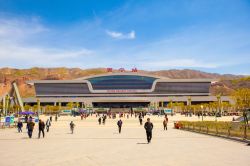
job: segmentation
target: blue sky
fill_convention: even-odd
[[[0,67],[28,68],[33,67],[75,67],[84,68],[109,67],[118,68],[123,67],[129,69],[134,67],[145,70],[186,69],[194,69],[209,72],[239,74],[250,74],[250,0],[244,0],[127,0],[76,0],[72,1],[56,0],[0,0]]]

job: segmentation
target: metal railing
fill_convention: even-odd
[[[234,137],[250,140],[250,125],[239,122],[224,122],[202,121],[195,122],[185,121],[179,121],[178,123],[180,129],[202,133],[220,136],[233,137]]]

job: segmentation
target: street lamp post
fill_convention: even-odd
[[[37,99],[37,115],[39,120],[39,116],[40,106],[40,101],[41,100]]]
[[[191,117],[191,97],[189,95],[188,100],[188,108],[189,114]]]
[[[219,111],[221,117],[221,96],[219,95],[217,95],[217,104],[218,102],[217,110],[217,114]]]
[[[201,105],[202,115],[202,122],[203,120],[203,105]]]
[[[5,112],[5,116],[7,116],[9,111],[9,99],[10,99],[9,95],[6,95],[6,99],[5,108],[6,109]]]
[[[60,101],[59,104],[58,113],[60,113],[61,112],[62,104]]]

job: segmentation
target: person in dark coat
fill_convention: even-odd
[[[75,133],[74,132],[75,124],[74,125],[73,121],[71,121],[70,126],[71,134]]]
[[[103,118],[103,125],[105,125],[106,119],[106,115],[104,115]]]
[[[166,114],[164,121],[163,120],[163,124],[164,130],[167,130],[168,118]]]
[[[19,133],[22,132],[23,123],[19,120],[17,124],[18,131]]]
[[[150,123],[150,118],[147,118],[147,121],[144,125],[144,127],[146,131],[147,139],[148,143],[150,143],[152,138],[153,123],[151,121]]]
[[[25,115],[25,123],[28,123],[28,115]]]
[[[101,124],[101,118],[100,116],[98,120],[99,124],[100,126]]]
[[[40,137],[41,131],[43,135],[43,139],[45,135],[44,131],[45,127],[45,123],[40,119],[38,125],[39,131],[38,138],[40,138]]]
[[[32,120],[33,119],[29,119],[29,121],[27,123],[28,134],[29,138],[32,138],[32,135],[35,124]]]
[[[119,133],[121,133],[122,123],[123,123],[121,119],[117,122],[118,128]]]
[[[164,119],[163,124],[164,130],[167,130],[167,123],[168,123],[167,119]]]
[[[141,116],[139,119],[140,125],[142,125],[143,120]]]

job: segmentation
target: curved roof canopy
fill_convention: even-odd
[[[109,76],[136,76],[147,77],[151,77],[157,79],[168,79],[170,78],[159,76],[153,75],[140,73],[134,72],[117,72],[115,73],[108,73],[96,75],[94,75],[83,77],[78,78],[75,80],[88,80],[92,78],[100,77]]]
[[[98,90],[120,89],[151,89],[153,84],[153,82],[158,78],[153,77],[137,75],[107,75],[103,76],[99,76],[86,79],[92,84],[93,89]]]

